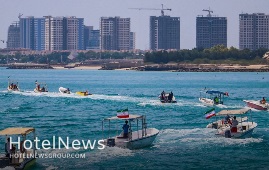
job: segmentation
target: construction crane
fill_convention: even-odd
[[[163,4],[161,4],[162,8],[161,9],[153,8],[128,8],[131,9],[144,10],[161,10],[161,15],[164,16],[164,10],[168,10],[171,11],[173,10],[168,8],[164,9],[163,6]]]
[[[18,17],[20,20],[21,16],[22,16],[24,15],[20,13],[19,13]]]
[[[211,11],[210,9],[211,8],[207,9],[203,9],[202,11],[207,11],[209,14],[206,16],[211,17],[211,13],[213,13],[212,9]]]

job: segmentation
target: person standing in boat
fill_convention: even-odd
[[[238,122],[236,119],[236,116],[234,116],[232,122],[232,123],[231,127],[232,125],[231,130],[232,133],[236,133],[237,132],[237,128]]]
[[[122,128],[123,130],[123,138],[128,138],[128,133],[129,127],[128,122],[126,119],[125,123]]]

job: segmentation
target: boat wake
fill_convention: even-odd
[[[179,142],[185,145],[208,145],[206,144],[215,145],[243,145],[253,143],[259,143],[263,141],[263,139],[261,138],[253,138],[237,139],[233,139],[229,138],[219,137],[215,135],[216,130],[215,129],[203,128],[197,128],[193,129],[167,129],[160,131],[159,137],[158,137],[156,142],[160,145],[165,145],[175,143],[179,143]]]

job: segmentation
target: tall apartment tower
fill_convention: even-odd
[[[57,50],[83,50],[84,48],[84,19],[82,18],[70,17],[56,17],[46,16],[45,19],[45,49],[50,51]]]
[[[45,48],[45,19],[43,18],[35,18],[31,16],[32,17],[20,18],[20,44],[21,48],[24,48],[34,50],[44,50]]]
[[[255,13],[251,14],[239,14],[239,49],[243,49],[247,48],[251,50],[255,50],[261,48],[269,48],[269,15],[265,15],[264,13]]]
[[[101,50],[129,50],[130,42],[130,18],[110,17],[101,17],[100,22],[100,40],[101,38],[100,44]]]
[[[180,48],[180,17],[172,17],[164,15],[158,17],[154,16],[150,16],[150,49],[153,50],[157,50],[164,49],[162,50],[174,49],[179,50]]]
[[[94,50],[99,50],[100,48],[100,30],[90,30],[89,39],[89,45],[87,49]]]
[[[7,48],[20,48],[20,30],[19,23],[17,22],[9,26],[8,31],[7,44]]]
[[[20,18],[20,42],[21,48],[24,48],[34,50],[35,46],[34,41],[35,43],[34,30],[34,17],[29,17],[27,18]]]
[[[88,48],[89,44],[90,34],[91,30],[93,30],[93,26],[85,26],[84,24],[84,49],[86,50]]]
[[[207,10],[202,10],[204,11],[208,11],[209,13],[209,14],[205,17],[201,15],[196,18],[196,47],[199,48],[210,48],[217,45],[224,45],[226,48],[227,46],[227,18],[225,17],[220,17],[212,16],[210,13],[210,12],[214,12],[213,11]]]

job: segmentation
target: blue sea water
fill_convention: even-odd
[[[85,153],[87,158],[81,159],[38,159],[33,169],[225,169],[229,168],[240,169],[267,169],[269,165],[269,112],[253,110],[252,115],[253,119],[258,125],[251,138],[241,139],[232,139],[216,137],[214,130],[205,128],[212,120],[205,120],[204,114],[209,108],[202,105],[198,100],[200,91],[206,87],[217,90],[228,92],[230,97],[226,97],[224,102],[228,109],[237,109],[246,107],[243,99],[259,100],[263,97],[269,98],[269,73],[195,73],[161,72],[113,71],[89,70],[10,70],[0,67],[0,114],[1,118],[0,129],[11,127],[36,127],[36,135],[42,139],[52,139],[52,136],[68,137],[72,139],[87,140],[102,139],[101,122],[103,118],[115,116],[118,109],[128,108],[131,114],[142,114],[147,116],[148,127],[153,127],[159,129],[160,133],[151,147],[137,150],[131,150],[107,147],[103,150],[39,150],[43,153]],[[172,104],[163,104],[159,102],[158,96],[162,90],[174,93],[178,103]],[[61,95],[57,89],[62,86],[70,88],[72,92],[87,90],[95,95],[83,97],[74,94],[68,95]],[[8,75],[12,79],[18,81],[22,92],[9,93],[6,89]],[[47,84],[49,92],[45,94],[37,94],[33,92],[36,80]],[[0,148],[4,153],[4,145],[5,137],[0,137]],[[222,110],[216,107],[216,111]],[[117,124],[119,130],[121,124]]]

